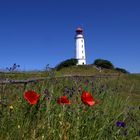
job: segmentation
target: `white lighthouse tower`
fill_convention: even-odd
[[[84,38],[82,33],[83,31],[79,26],[76,30],[76,34],[75,38],[76,44],[76,58],[78,61],[77,65],[85,65],[86,63],[85,48]]]

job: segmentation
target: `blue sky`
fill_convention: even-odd
[[[67,59],[71,58],[75,56],[75,42],[74,38],[75,34],[75,29],[79,26],[83,27],[84,32],[86,52],[87,64],[91,64],[95,59],[99,58],[106,59],[110,61],[117,67],[121,67],[126,69],[130,72],[139,73],[140,71],[140,5],[140,0],[0,0],[0,68],[5,68],[10,66],[14,63],[21,65],[20,69],[25,70],[30,70],[37,69],[39,70],[44,69],[48,63],[52,67],[56,66],[60,62]]]

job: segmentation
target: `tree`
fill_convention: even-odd
[[[96,59],[93,64],[97,66],[98,67],[109,69],[114,69],[114,67],[112,63],[110,61],[102,59]]]
[[[65,67],[68,67],[76,65],[78,61],[76,60],[78,59],[72,58],[70,59],[66,59],[68,60],[63,61],[60,63],[55,67],[57,69],[55,70],[59,70]]]

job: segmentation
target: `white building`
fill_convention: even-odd
[[[84,38],[82,32],[84,31],[82,29],[78,27],[76,30],[76,34],[75,38],[76,44],[76,58],[78,61],[77,65],[85,65],[86,63],[85,48]]]

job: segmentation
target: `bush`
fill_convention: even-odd
[[[58,70],[59,70],[65,67],[68,67],[76,65],[78,61],[76,60],[78,59],[70,58],[72,59],[68,59],[62,62],[55,67],[57,71]]]
[[[97,66],[98,67],[109,69],[114,69],[114,67],[112,63],[110,61],[102,59],[96,59],[93,64]]]
[[[116,70],[123,73],[130,73],[128,71],[122,68],[120,68],[116,67],[115,70]]]

